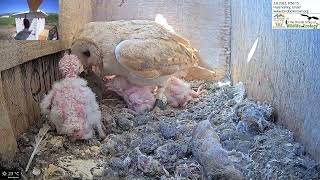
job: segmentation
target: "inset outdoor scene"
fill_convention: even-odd
[[[59,37],[58,32],[58,20],[59,0],[0,0],[0,40],[58,40]]]

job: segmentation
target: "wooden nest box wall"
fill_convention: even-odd
[[[200,52],[200,54],[203,58],[203,66],[215,71],[217,80],[225,77],[229,70],[230,52],[230,41],[229,37],[231,28],[230,5],[230,1],[220,0],[210,1],[206,0],[194,1],[140,0],[121,1],[117,0],[104,1],[106,0],[59,0],[59,41],[48,41],[43,42],[35,41],[16,41],[0,43],[0,136],[2,137],[0,141],[0,157],[8,159],[13,157],[15,153],[17,144],[15,138],[25,132],[33,123],[39,119],[40,115],[39,103],[43,95],[50,89],[53,82],[59,78],[59,73],[57,70],[57,64],[65,49],[69,49],[73,39],[82,26],[91,21],[106,21],[139,19],[144,20],[154,20],[157,14],[162,14],[173,27],[175,31],[191,41],[191,42]],[[26,14],[22,15],[16,14],[17,22],[24,18]],[[38,24],[34,24],[34,28],[43,29]],[[39,23],[43,24],[41,15]],[[27,18],[32,18],[30,14],[27,14]],[[20,27],[21,23],[16,24]],[[197,71],[193,74],[199,74]]]
[[[51,88],[54,81],[58,80],[61,76],[58,70],[58,62],[64,53],[64,49],[58,41],[47,42],[29,41],[16,41],[12,42],[4,42],[0,44],[0,128],[0,159],[12,159],[14,156],[17,148],[16,137],[24,133],[32,124],[40,119],[40,100]]]

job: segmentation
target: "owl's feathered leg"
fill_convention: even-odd
[[[165,93],[164,95],[165,87],[161,86],[159,87],[158,87],[156,95],[156,99],[153,110],[151,111],[156,112],[157,112],[164,109],[167,103]]]

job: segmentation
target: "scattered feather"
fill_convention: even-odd
[[[42,128],[40,129],[38,134],[35,137],[35,144],[34,149],[29,160],[25,170],[26,172],[28,171],[32,161],[34,157],[40,150],[43,146],[43,142],[42,141],[44,137],[45,139],[46,133],[50,130],[50,126],[48,124],[44,124]]]

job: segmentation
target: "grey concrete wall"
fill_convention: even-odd
[[[247,86],[249,96],[261,100],[266,100],[272,103],[276,108],[279,122],[285,125],[295,132],[296,138],[306,146],[308,152],[320,162],[320,30],[272,30],[271,13],[271,0],[232,0],[232,33],[231,48],[232,78],[234,82],[243,81]],[[254,43],[257,38],[259,38],[257,49],[250,62],[247,62],[248,54]]]

